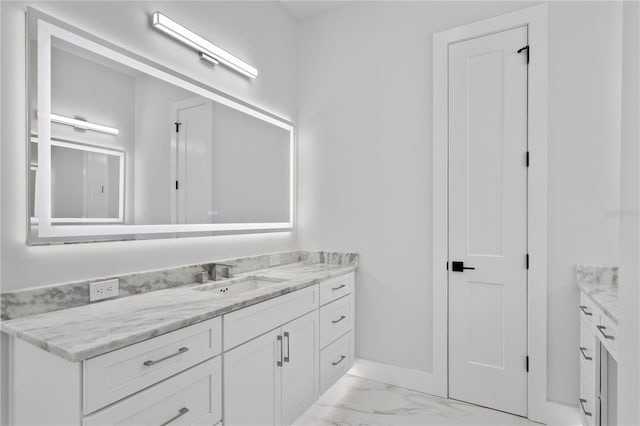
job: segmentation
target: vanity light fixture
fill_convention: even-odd
[[[256,78],[258,74],[257,69],[207,40],[186,28],[159,12],[155,12],[152,16],[152,25],[159,30],[179,40],[200,52],[200,58],[214,64],[221,63],[251,78]]]
[[[50,114],[50,118],[52,122],[69,125],[80,129],[91,130],[108,134],[115,135],[119,135],[119,129],[98,124],[75,118],[67,117],[55,114]]]

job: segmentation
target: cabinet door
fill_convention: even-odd
[[[279,328],[239,346],[223,355],[224,365],[224,424],[229,426],[248,425],[281,425],[281,368],[277,365],[281,360],[281,341],[277,340],[281,334]]]
[[[283,357],[284,361],[282,371],[282,420],[285,425],[291,424],[317,399],[319,392],[319,312],[316,310],[283,326]]]

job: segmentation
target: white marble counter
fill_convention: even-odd
[[[96,303],[4,321],[0,326],[2,331],[31,343],[41,348],[73,362],[87,359],[178,329],[297,290],[316,284],[320,281],[354,271],[356,265],[292,263],[285,265],[239,274],[234,279],[250,276],[284,279],[285,281],[268,287],[236,295],[221,295],[192,289],[200,284],[187,285],[144,293]]]
[[[578,286],[586,295],[590,297],[597,306],[613,321],[618,324],[619,313],[618,294],[618,267],[591,266],[585,265],[577,265],[577,280]]]

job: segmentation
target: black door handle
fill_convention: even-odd
[[[464,262],[460,261],[452,261],[451,263],[453,272],[464,272],[464,270],[475,270],[475,267],[466,267],[464,266]]]

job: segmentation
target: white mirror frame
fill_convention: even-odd
[[[190,233],[194,232],[288,230],[293,228],[295,175],[295,144],[293,124],[242,104],[224,96],[157,68],[42,20],[37,19],[37,53],[38,69],[37,82],[39,119],[38,124],[38,172],[36,182],[36,192],[39,196],[36,213],[39,220],[38,233],[39,237],[81,237],[143,234]],[[60,39],[180,87],[224,105],[289,131],[290,135],[289,145],[290,159],[289,218],[288,222],[260,223],[192,224],[135,225],[113,224],[66,225],[57,223],[51,216],[51,135],[51,37]]]
[[[125,153],[122,151],[73,142],[55,138],[52,138],[50,145],[71,149],[114,156],[118,157],[119,165],[119,172],[118,217],[114,218],[98,218],[76,217],[63,218],[59,217],[51,218],[52,223],[120,223],[124,222],[124,195],[125,173]],[[39,143],[38,137],[32,134],[30,141],[37,144]],[[31,217],[31,224],[39,223],[38,217]],[[37,204],[38,198],[36,193],[34,201],[37,209]],[[36,174],[39,169],[36,167]]]

